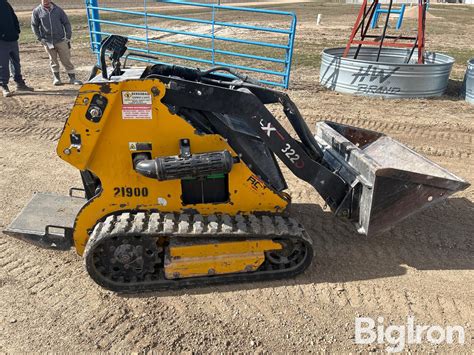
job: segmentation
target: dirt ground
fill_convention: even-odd
[[[305,273],[291,280],[202,288],[131,297],[122,296],[103,290],[88,278],[81,259],[74,251],[62,252],[44,250],[0,234],[0,352],[84,351],[204,351],[339,352],[384,351],[387,344],[354,345],[354,318],[360,316],[385,319],[385,324],[406,324],[407,316],[415,316],[415,324],[460,325],[465,328],[465,345],[406,345],[405,351],[471,353],[473,349],[474,306],[474,188],[470,188],[403,222],[390,231],[376,237],[366,238],[356,234],[351,226],[337,219],[321,207],[323,202],[312,188],[285,171],[293,201],[292,214],[305,226],[315,245],[314,262]],[[289,94],[299,107],[311,128],[320,120],[330,120],[380,131],[393,137],[468,181],[474,182],[473,157],[474,107],[456,97],[465,62],[457,62],[447,95],[437,99],[409,100],[385,100],[354,97],[327,91],[318,85],[318,63],[306,63],[302,54],[315,52],[315,62],[321,49],[329,43],[343,43],[356,14],[353,5],[294,5],[300,13],[295,62]],[[7,99],[0,97],[0,196],[1,202],[0,229],[5,229],[35,191],[48,191],[66,194],[69,187],[81,185],[78,172],[58,158],[55,153],[56,143],[74,100],[76,88],[69,86],[55,87],[51,85],[46,54],[35,43],[22,43],[21,52],[26,80],[37,89],[33,94],[19,94]],[[440,24],[459,34],[452,42],[450,33],[432,27],[431,44],[458,53],[461,58],[474,56],[474,46],[468,35],[474,33],[471,11],[464,24],[449,23],[449,16],[460,16],[454,7],[443,7],[431,12],[445,19]],[[87,78],[89,67],[94,61],[86,42],[75,43],[73,54],[81,79]],[[314,13],[323,13],[323,26],[316,27]]]

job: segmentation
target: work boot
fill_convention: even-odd
[[[33,92],[34,90],[34,88],[27,86],[25,82],[23,81],[21,82],[17,82],[16,85],[16,91],[21,92]]]
[[[83,83],[81,81],[77,80],[75,74],[71,73],[69,74],[68,75],[70,80],[69,81],[70,84],[77,85],[82,85]]]
[[[61,78],[60,79],[60,74],[59,72],[54,72],[53,74],[54,76],[53,81],[53,85],[58,86],[62,85]]]
[[[9,89],[8,85],[1,85],[3,96],[4,97],[8,97],[12,96],[12,94]]]

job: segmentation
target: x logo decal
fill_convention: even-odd
[[[272,131],[276,131],[276,128],[272,127],[270,122],[269,124],[268,122],[267,126],[261,126],[262,130],[266,131],[268,137],[270,137]]]

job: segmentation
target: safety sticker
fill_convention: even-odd
[[[152,97],[150,93],[142,91],[122,91],[122,119],[152,119]]]

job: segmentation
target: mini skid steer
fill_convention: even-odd
[[[228,68],[219,67],[204,71],[177,66],[154,65],[143,68],[127,68],[119,62],[126,51],[126,38],[112,35],[102,43],[101,64],[80,90],[57,146],[58,156],[81,171],[83,196],[78,197],[77,189],[72,188],[68,196],[38,193],[4,232],[44,247],[65,250],[73,246],[84,257],[86,269],[95,282],[109,290],[128,293],[169,289],[198,285],[275,279],[296,275],[307,268],[313,257],[312,240],[301,225],[286,213],[290,198],[277,158],[295,175],[313,186],[336,215],[351,220],[362,235],[380,233],[416,211],[467,187],[468,183],[396,141],[380,133],[331,122],[318,122],[313,136],[294,104],[285,93],[260,86],[255,80]],[[293,138],[267,108],[270,103],[280,105],[298,138]],[[107,69],[106,53],[110,54],[113,65]]]

